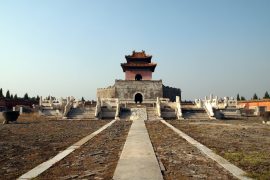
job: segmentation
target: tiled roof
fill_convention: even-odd
[[[155,68],[157,64],[153,63],[121,63],[121,66],[124,72],[127,70],[130,70],[138,68],[138,69],[142,69],[149,70],[153,72],[154,72]]]
[[[157,65],[156,63],[121,63],[121,66],[130,67],[153,67]]]
[[[127,60],[134,59],[147,59],[150,63],[152,56],[146,54],[145,51],[139,52],[137,52],[133,51],[132,55],[127,55],[125,56]]]
[[[146,55],[146,54],[144,50],[141,51],[143,52],[139,52],[133,51],[132,55],[129,57],[138,58],[147,58],[152,56]]]

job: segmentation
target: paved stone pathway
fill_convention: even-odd
[[[139,120],[134,120],[131,127],[125,144],[121,155],[114,174],[113,179],[116,180],[163,180],[163,177],[161,173],[160,168],[153,149],[147,130],[143,119],[137,119]],[[143,113],[140,114],[144,117]]]

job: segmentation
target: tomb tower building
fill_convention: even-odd
[[[153,56],[145,54],[145,51],[137,52],[133,51],[131,55],[125,55],[126,62],[121,64],[122,69],[125,74],[125,80],[115,80],[114,85],[107,88],[101,88],[97,89],[97,98],[116,98],[122,103],[156,103],[157,97],[164,98],[168,98],[173,101],[175,101],[175,96],[181,96],[181,90],[176,88],[167,87],[162,84],[162,80],[153,80],[152,75],[157,65],[156,63],[151,62]]]
[[[125,71],[125,80],[152,80],[152,74],[155,70],[157,64],[151,62],[152,56],[148,55],[146,55],[145,51],[139,52],[137,52],[133,51],[132,55],[129,55],[125,56],[127,63],[121,63],[121,66],[123,70],[124,73]]]

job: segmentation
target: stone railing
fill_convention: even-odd
[[[215,116],[212,105],[210,102],[206,101],[203,103],[203,106],[209,117],[211,119],[215,118]]]
[[[66,104],[64,108],[63,117],[65,120],[67,117],[67,115],[70,110],[72,106],[72,103],[70,102]]]
[[[65,107],[64,105],[63,118],[64,119],[68,118],[67,117],[67,115],[73,106],[73,103],[74,99],[70,97],[67,97],[67,101]]]
[[[101,105],[100,98],[97,98],[97,101],[95,111],[95,117],[98,117],[101,111]]]
[[[42,107],[53,107],[55,109],[59,109],[59,107],[61,107],[66,104],[66,99],[61,98],[59,99],[52,99],[51,95],[49,98],[50,99],[43,99],[41,95],[39,102],[39,106]]]
[[[195,99],[195,103],[198,108],[203,108],[203,101],[200,99]]]
[[[98,96],[95,112],[95,117],[103,118],[104,117],[114,117],[115,119],[119,119],[120,113],[120,103],[118,98],[99,98]]]
[[[159,97],[157,97],[156,108],[156,112],[158,117],[161,117],[161,110],[160,101]]]
[[[182,119],[183,118],[182,113],[181,104],[180,97],[178,96],[176,96],[176,107],[177,117],[178,119]]]
[[[182,116],[182,112],[180,98],[179,96],[176,96],[176,102],[169,102],[171,101],[167,98],[161,98],[157,99],[157,107],[158,115],[162,116],[164,115],[168,117],[168,113],[172,113],[173,112],[166,112],[165,108],[169,108],[174,110],[174,114],[177,119],[183,119]],[[167,115],[165,115],[166,113]],[[162,114],[163,112],[163,115]]]
[[[120,119],[120,104],[118,99],[116,99],[117,106],[116,104],[116,106],[115,119],[118,120]]]
[[[101,107],[105,106],[109,109],[113,109],[113,108],[117,107],[117,105],[119,102],[120,101],[116,98],[100,98]]]
[[[205,96],[205,99],[203,100],[199,99],[195,99],[195,103],[198,108],[202,108],[203,107],[203,103],[207,102],[207,103],[211,104],[212,108],[220,109],[224,109],[228,107],[236,107],[237,105],[237,100],[235,100],[232,96],[231,98],[227,97],[222,98],[224,99],[218,98],[218,96],[213,97],[213,96],[211,93],[209,97]]]

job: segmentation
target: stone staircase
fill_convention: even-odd
[[[53,116],[57,117],[58,116],[62,116],[62,112],[61,114],[58,110],[52,109],[44,109],[41,111],[39,111],[40,115],[47,116]]]
[[[147,120],[155,120],[156,118],[156,109],[153,107],[148,107],[146,108],[147,112]]]
[[[224,118],[229,119],[238,119],[243,118],[239,109],[235,107],[229,107],[227,108],[218,110],[223,114]]]
[[[175,109],[172,108],[167,106],[167,107],[164,106],[161,110],[161,114],[162,118],[168,120],[172,120],[177,119],[177,118],[176,114]]]
[[[79,107],[77,108],[72,108],[69,112],[67,116],[69,120],[70,119],[85,120],[93,120],[97,119],[95,117],[95,107],[88,107],[82,108],[84,107]]]
[[[156,108],[154,107],[146,107],[147,115],[147,120],[159,120],[162,119],[158,117],[156,113]]]
[[[126,103],[126,108],[130,108],[128,109],[135,108],[143,108],[147,106],[147,104],[143,104],[143,103],[141,104],[137,103],[139,104],[133,103],[128,103],[127,105]]]
[[[99,115],[99,119],[114,119],[115,117],[116,112],[116,108],[114,107],[107,107],[103,106],[105,107],[101,107],[101,110]]]
[[[134,121],[139,120],[143,120],[143,121],[147,120],[147,112],[145,107],[141,108],[132,108],[130,109],[131,113],[130,120],[136,120]]]
[[[206,109],[200,108],[182,108],[183,118],[189,120],[208,120],[210,119],[206,111],[204,110]]]

